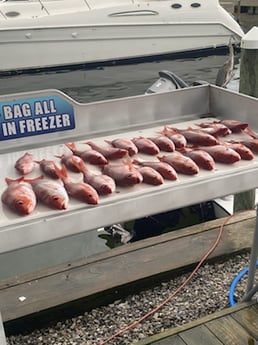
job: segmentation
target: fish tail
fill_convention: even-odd
[[[65,155],[55,155],[55,157],[62,159],[64,156]]]
[[[164,126],[164,127],[161,133],[165,135],[168,135],[169,131],[169,130],[168,126]]]
[[[167,136],[170,134],[173,134],[178,132],[174,129],[176,128],[169,127],[167,124],[166,126],[164,126],[163,130],[160,132],[159,133],[164,135]]]
[[[141,161],[137,160],[138,159],[133,159],[132,164],[141,165]]]
[[[23,178],[24,183],[25,182],[32,183],[42,179],[44,179],[44,175],[41,175],[35,178],[29,178],[31,179],[27,178]]]
[[[177,128],[168,126],[167,127],[170,133],[172,132],[173,133],[179,133],[179,130]]]
[[[181,153],[187,153],[187,151],[185,147],[181,147],[183,148],[177,148],[177,151]],[[189,146],[189,148],[190,148],[190,147]]]
[[[69,143],[65,143],[65,146],[71,150],[72,151],[76,149],[75,143],[71,142]]]
[[[123,160],[122,159],[123,164],[128,166],[131,171],[134,167],[133,168],[133,163],[128,153],[127,153]]]
[[[164,154],[163,156],[158,155],[157,158],[158,158],[160,162],[161,161],[165,158]]]
[[[13,182],[20,182],[25,180],[24,177],[25,176],[22,176],[16,179],[13,179],[6,177],[5,180],[8,185],[12,183]]]

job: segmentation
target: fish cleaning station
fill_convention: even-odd
[[[83,104],[77,102],[58,90],[49,90],[0,96],[0,139],[2,143],[0,149],[0,186],[2,195],[8,186],[5,179],[19,179],[20,175],[15,168],[16,161],[26,153],[31,153],[36,161],[54,160],[58,163],[63,155],[72,154],[65,143],[75,143],[76,147],[88,147],[84,142],[91,141],[102,146],[117,138],[154,137],[166,127],[182,129],[189,128],[197,128],[198,124],[229,119],[247,123],[254,132],[258,131],[257,124],[258,99],[226,90],[219,87],[207,84],[170,92]],[[2,203],[0,221],[0,255],[58,240],[115,224],[203,202],[227,195],[246,191],[258,187],[258,150],[252,160],[241,160],[232,164],[215,163],[215,168],[209,171],[200,168],[195,175],[179,173],[177,179],[173,181],[166,180],[157,186],[142,182],[131,186],[117,186],[113,192],[107,195],[100,195],[98,204],[91,205],[71,197],[66,208],[60,210],[54,209],[43,203],[37,202],[34,211],[27,215],[19,215]],[[72,264],[59,273],[60,280],[57,284],[62,290],[47,286],[46,282],[37,273],[24,276],[23,280],[5,279],[0,282],[0,310],[2,318],[0,325],[0,343],[5,344],[2,324],[64,304],[103,291],[171,269],[173,264],[173,253],[168,251],[155,253],[152,246],[152,258],[149,251],[140,265],[135,260],[132,248],[144,249],[140,244],[135,243],[135,247],[129,247],[127,254],[122,248],[117,248],[116,255],[112,257],[111,252],[101,254],[101,258],[98,262],[91,258],[86,258],[84,267],[88,266],[80,276],[74,276],[65,270],[72,269]],[[251,138],[245,133],[231,133],[227,140],[244,141]],[[35,164],[34,170],[25,177],[33,180],[42,175],[39,164]],[[120,264],[124,273],[118,274],[115,256],[119,256],[122,252]],[[149,154],[139,152],[136,159],[143,161],[150,160]],[[253,290],[255,267],[254,262],[249,283],[249,290]],[[156,266],[154,261],[159,255],[166,263],[163,268]],[[100,168],[86,163],[87,168],[96,174],[101,174]],[[80,180],[82,175],[74,172],[68,172],[73,180]],[[204,250],[210,243],[205,233],[202,244]],[[257,228],[253,246],[258,247]],[[250,210],[252,225],[255,219],[255,213]],[[190,248],[184,248],[190,254],[194,247],[193,242]],[[119,163],[115,161],[109,164],[123,164],[124,160],[120,158]],[[230,243],[234,246],[234,240],[229,236]],[[158,161],[157,156],[151,159]],[[238,235],[234,231],[233,238]],[[164,151],[159,156],[165,156]],[[108,279],[105,272],[109,272]]]

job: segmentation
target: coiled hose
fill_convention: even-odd
[[[234,297],[234,294],[236,287],[238,283],[242,278],[244,276],[248,273],[249,269],[249,267],[247,267],[240,271],[239,273],[233,280],[230,287],[229,298],[230,307],[235,305]],[[249,291],[245,297],[246,301],[249,297],[250,299],[258,290],[258,285]],[[256,262],[256,266],[258,266],[258,259]]]

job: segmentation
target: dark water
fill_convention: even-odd
[[[172,71],[188,83],[191,83],[197,80],[204,80],[210,83],[215,83],[216,76],[219,69],[227,59],[227,55],[217,55],[192,59],[171,60],[122,66],[117,66],[91,70],[62,71],[53,73],[29,74],[5,77],[0,77],[0,93],[1,95],[45,89],[58,89],[63,91],[77,101],[83,103],[142,94],[158,79],[158,72],[162,70],[167,70]],[[88,257],[100,252],[110,250],[110,245],[108,239],[100,232],[95,230],[79,235],[25,249],[2,255],[0,255],[0,279],[14,275],[33,271],[84,257]]]
[[[228,57],[225,55],[216,55],[212,56],[191,59],[169,60],[120,66],[108,67],[97,69],[88,70],[84,69],[71,71],[66,71],[21,75],[5,77],[0,77],[0,95],[21,92],[33,91],[43,89],[50,89],[52,88],[61,90],[79,102],[84,103],[95,101],[136,95],[144,93],[147,88],[158,78],[158,72],[162,70],[167,70],[172,71],[189,83],[199,80],[204,80],[210,83],[215,83],[216,76],[219,69]]]

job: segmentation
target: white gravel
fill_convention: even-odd
[[[250,253],[241,253],[219,262],[203,265],[190,283],[186,285],[184,289],[161,308],[138,325],[109,342],[105,342],[109,337],[149,312],[167,298],[189,276],[190,272],[177,277],[169,281],[163,282],[153,288],[142,291],[138,294],[130,295],[122,300],[117,300],[109,305],[94,309],[77,317],[60,322],[48,328],[35,330],[31,334],[11,336],[7,339],[7,345],[23,345],[27,344],[40,345],[98,345],[102,344],[123,345],[132,344],[138,340],[176,326],[184,324],[204,316],[229,307],[229,290],[233,279],[241,270],[249,265]],[[247,277],[245,276],[236,287],[236,298],[242,297],[245,291]]]

